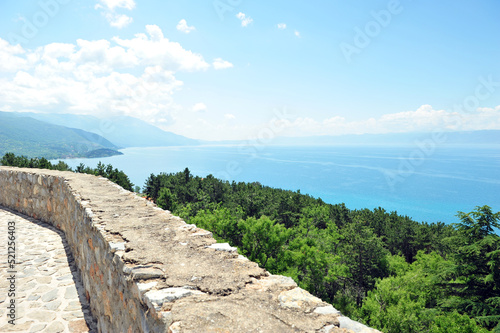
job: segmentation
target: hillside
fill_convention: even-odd
[[[199,141],[169,132],[161,130],[161,129],[136,118],[125,116],[120,116],[102,119],[96,117],[85,115],[59,114],[31,113],[16,113],[19,115],[28,115],[35,119],[57,125],[80,129],[101,135],[120,147],[138,147],[171,146],[199,145]]]
[[[74,157],[102,157],[123,154],[116,150],[118,147],[106,139],[99,135],[78,129],[65,127],[51,124],[28,117],[21,114],[15,114],[7,112],[0,112],[0,155],[10,152],[20,155],[24,155],[28,157],[44,157],[48,159]]]

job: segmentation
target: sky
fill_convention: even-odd
[[[259,137],[328,135],[407,132],[500,129],[500,2],[496,0],[467,1],[463,0],[351,0],[306,1],[286,0],[257,1],[243,0],[20,0],[0,3],[0,111],[86,114],[101,117],[124,115],[135,117],[168,131],[192,138],[209,140],[248,139]]]

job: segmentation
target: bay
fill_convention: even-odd
[[[263,185],[279,188],[294,190],[320,198],[329,203],[345,203],[349,209],[375,208],[381,207],[389,211],[396,211],[401,215],[406,215],[417,221],[454,223],[459,221],[456,217],[457,211],[470,212],[475,206],[490,205],[495,212],[500,210],[500,150],[496,147],[462,147],[452,146],[429,149],[413,146],[400,147],[392,146],[300,146],[296,147],[278,146],[241,145],[237,146],[199,146],[132,148],[122,149],[124,155],[95,159],[68,159],[64,161],[74,168],[81,163],[94,168],[98,161],[109,164],[125,172],[134,184],[142,187],[147,177],[151,174],[179,172],[188,167],[193,175],[204,176],[212,174],[216,177],[231,181],[259,182]]]

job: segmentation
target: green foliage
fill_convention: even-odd
[[[176,210],[177,206],[177,201],[175,195],[171,193],[170,189],[166,188],[161,188],[159,192],[158,198],[156,202],[159,207],[163,209],[172,211]]]
[[[64,171],[73,171],[65,162],[61,161],[54,165],[51,162],[44,158],[28,158],[24,156],[17,156],[12,153],[6,153],[0,161],[0,165],[28,168],[34,168],[55,170]],[[96,168],[94,169],[87,167],[82,163],[76,168],[76,172],[96,175],[105,177],[119,185],[125,189],[131,191],[133,190],[133,184],[125,173],[115,168],[110,164],[106,166],[99,161]]]
[[[71,171],[71,169],[64,161],[59,161],[58,164],[53,165],[45,158],[28,158],[24,156],[18,156],[13,153],[6,153],[0,161],[0,164],[6,166],[12,166],[26,168],[32,168],[47,169],[63,171]]]
[[[428,330],[437,311],[436,307],[437,301],[443,297],[445,291],[440,287],[447,279],[453,265],[434,252],[429,254],[419,251],[416,257],[416,261],[409,266],[402,264],[401,258],[393,257],[388,260],[390,266],[389,270],[396,274],[378,281],[374,290],[370,291],[361,308],[359,314],[368,324],[385,332],[420,332]]]
[[[238,222],[242,212],[236,212],[236,214],[232,214],[228,208],[222,207],[220,205],[211,210],[201,210],[197,212],[196,216],[190,219],[190,223],[196,224],[197,226],[211,231],[217,240],[223,242],[229,242],[237,246],[241,244],[241,234],[238,228]],[[189,210],[184,210],[185,212]]]
[[[287,230],[283,225],[279,224],[265,216],[258,218],[250,217],[244,220],[240,220],[238,224],[238,228],[242,236],[240,249],[249,259],[258,263],[263,267],[273,270],[277,266],[277,262],[281,262],[283,259],[285,242],[288,240],[292,230]]]
[[[437,316],[434,321],[430,330],[430,333],[485,333],[489,332],[488,330],[480,327],[476,324],[475,320],[470,318],[466,315],[461,315],[456,311],[452,311],[454,312],[448,314]]]

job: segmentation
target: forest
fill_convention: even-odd
[[[133,191],[134,185],[129,178],[124,172],[113,167],[111,164],[105,165],[100,162],[97,164],[96,168],[92,168],[85,166],[82,162],[74,171],[67,163],[60,161],[56,164],[52,164],[50,161],[43,157],[39,158],[29,158],[25,156],[18,156],[13,153],[6,153],[0,160],[0,165],[27,168],[34,168],[55,170],[62,171],[71,171],[105,177],[106,178],[121,186],[126,190]]]
[[[457,212],[457,222],[451,224],[418,222],[382,208],[354,210],[349,209],[343,204],[329,204],[300,192],[273,188],[258,183],[230,182],[221,180],[209,175],[205,177],[194,176],[188,168],[178,173],[150,175],[144,184],[143,195],[188,222],[210,231],[219,242],[227,242],[238,248],[238,252],[274,274],[290,276],[304,289],[332,304],[346,316],[387,333],[403,332],[458,333],[500,332],[500,238],[497,233],[500,226],[500,212],[493,212],[489,206],[476,207],[472,212]],[[92,174],[106,177],[130,191],[134,186],[124,172],[99,163],[94,170],[82,164],[72,171],[63,161],[53,165],[45,159],[19,157],[9,153],[0,160],[1,165],[41,168]]]
[[[149,176],[143,190],[145,195],[156,202],[161,208],[169,210],[189,223],[211,231],[217,240],[238,247],[238,251],[274,274],[290,276],[303,288],[333,305],[345,315],[387,333],[402,332],[406,333],[419,332],[443,333],[448,332],[500,332],[500,238],[495,231],[500,225],[500,212],[494,213],[489,206],[476,207],[472,212],[457,212],[457,223],[421,223],[382,208],[350,210],[343,204],[328,204],[319,199],[293,191],[271,188],[257,183],[230,182],[217,179],[210,175],[205,177],[193,176],[187,168],[182,172]]]

